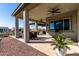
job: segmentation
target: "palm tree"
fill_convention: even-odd
[[[65,53],[66,52],[61,50],[63,49],[64,51],[65,49],[69,49],[70,51],[70,47],[67,45],[72,44],[72,40],[69,38],[63,38],[65,37],[60,34],[58,34],[53,37],[54,39],[54,44],[51,44],[55,46],[54,47],[53,49],[55,50],[57,48],[59,52],[62,52],[59,54],[64,55]]]

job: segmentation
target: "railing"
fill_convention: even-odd
[[[8,37],[9,35],[9,33],[7,32],[1,32],[0,35],[0,37]]]

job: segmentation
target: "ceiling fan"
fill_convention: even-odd
[[[48,14],[55,15],[57,13],[61,13],[59,7],[58,9],[59,5],[58,5],[53,8],[49,8],[48,13]]]

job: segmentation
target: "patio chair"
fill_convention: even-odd
[[[37,32],[34,32],[33,35],[33,39],[37,39]]]
[[[33,34],[34,33],[30,32],[30,40],[33,40]]]
[[[46,34],[46,31],[43,31],[43,34]]]
[[[37,32],[30,32],[30,40],[33,40],[37,39]]]

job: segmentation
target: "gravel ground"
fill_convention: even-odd
[[[7,37],[3,39],[2,40],[0,44],[0,56],[47,56],[47,55],[40,51],[39,51],[36,49],[28,45],[27,46],[27,42],[26,44],[19,41],[15,39],[10,37]]]

